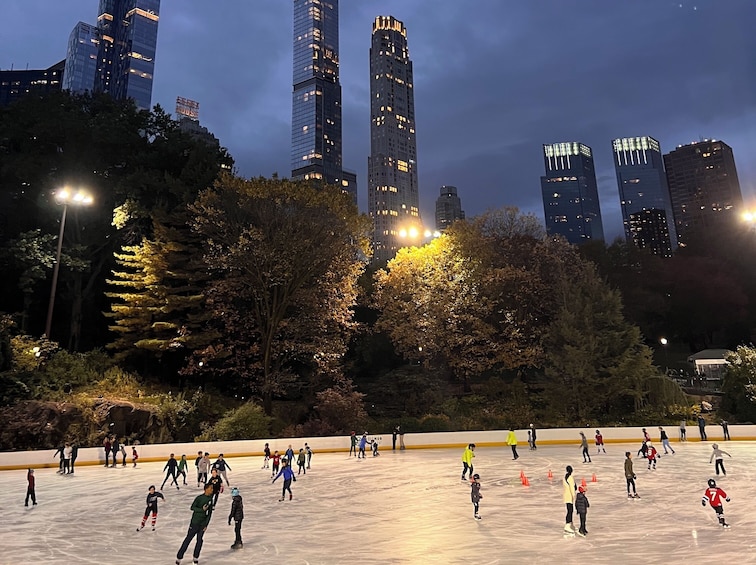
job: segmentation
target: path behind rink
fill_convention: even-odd
[[[647,471],[644,461],[635,457],[639,444],[607,445],[607,454],[596,455],[592,445],[593,464],[583,464],[578,441],[574,446],[544,446],[532,453],[526,444],[518,446],[521,459],[513,462],[509,448],[477,449],[474,464],[482,482],[481,521],[474,521],[469,485],[460,481],[462,449],[382,451],[380,456],[359,460],[340,454],[319,454],[315,443],[311,470],[292,485],[295,500],[279,503],[281,479],[271,486],[270,471],[261,470],[262,458],[231,458],[230,484],[239,487],[244,500],[243,550],[232,552],[233,526],[226,525],[231,502],[230,489],[224,490],[205,537],[200,563],[221,565],[284,562],[288,565],[471,563],[480,564],[541,563],[688,563],[714,557],[721,563],[755,563],[756,442],[719,442],[733,457],[724,459],[729,475],[717,481],[733,501],[724,507],[731,530],[719,529],[712,509],[700,506],[707,479],[713,476],[713,465],[708,464],[712,443],[673,443],[677,455],[662,456],[655,471]],[[156,531],[138,531],[148,487],[162,484],[162,462],[122,468],[81,467],[74,476],[60,476],[52,469],[36,470],[38,506],[25,508],[26,471],[0,472],[5,488],[5,530],[1,543],[0,564],[92,563],[97,564],[142,562],[171,564],[188,527],[191,500],[200,493],[190,453],[189,486],[164,488]],[[562,478],[565,465],[572,464],[577,484],[585,477],[590,505],[587,524],[588,538],[563,539]],[[640,500],[627,500],[623,470],[624,451],[633,451]],[[528,477],[530,488],[521,485],[520,471]],[[182,563],[192,563],[190,551]]]

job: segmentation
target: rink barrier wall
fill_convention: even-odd
[[[166,461],[172,452],[178,460],[185,453],[192,472],[198,451],[209,452],[213,461],[222,452],[225,458],[263,456],[265,443],[269,443],[271,452],[278,450],[282,456],[290,444],[296,454],[307,442],[315,454],[331,452],[349,452],[350,438],[346,436],[327,437],[287,438],[138,445],[138,463]],[[477,447],[506,447],[507,430],[479,431],[410,433],[403,434],[406,449],[464,448],[470,443],[475,443]],[[0,452],[0,471],[33,468],[56,468],[59,464],[59,456],[53,457],[55,449],[36,451]],[[557,429],[537,429],[537,445],[580,445],[580,431],[584,433],[593,447],[596,428],[561,428]],[[600,428],[605,443],[639,443],[643,436],[641,427]],[[103,447],[79,448],[75,466],[104,465],[105,461]],[[756,441],[756,425],[729,425],[730,440]],[[369,441],[374,438],[379,442],[379,451],[391,450],[392,436],[391,432],[385,434],[368,434]],[[723,431],[720,425],[707,425],[706,430],[709,443],[723,442]],[[688,425],[686,429],[688,441],[700,441],[698,426]],[[672,442],[678,442],[679,426],[663,426]],[[515,430],[518,446],[527,445],[527,429]],[[658,426],[645,426],[654,443],[660,444]],[[127,465],[132,465],[131,445],[126,445]],[[120,465],[123,457],[119,453],[118,460]],[[397,439],[397,451],[401,442]]]

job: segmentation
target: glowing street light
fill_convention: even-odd
[[[52,284],[48,307],[45,331],[45,336],[50,339],[51,326],[60,264],[64,231],[68,205],[83,206],[92,205],[93,197],[86,192],[81,190],[74,192],[67,188],[64,188],[55,194],[55,199],[58,204],[63,206],[56,256],[53,272]]]
[[[669,370],[668,365],[668,354],[667,349],[668,341],[666,337],[661,337],[659,341],[663,348],[665,356],[665,374],[667,374]]]

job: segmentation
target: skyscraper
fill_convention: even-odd
[[[444,185],[440,189],[440,195],[436,201],[435,222],[436,230],[443,231],[453,223],[458,220],[465,219],[465,214],[462,208],[461,201],[457,193],[457,187]]]
[[[106,92],[116,99],[133,99],[139,108],[150,110],[159,18],[160,0],[100,0],[97,24],[99,39],[98,64],[93,91],[98,92]]]
[[[66,56],[64,78],[62,88],[73,93],[82,93],[93,90],[98,66],[99,37],[97,27],[80,21],[70,34]]]
[[[641,248],[647,249],[656,255],[668,257],[676,246],[676,233],[662,156],[659,141],[649,136],[614,139],[612,144],[626,240]]]
[[[341,186],[343,190],[350,193],[356,201],[356,175],[342,168],[342,123],[341,90],[339,79],[339,37],[338,0],[294,0],[292,139],[291,163],[293,179],[314,179]]]
[[[64,75],[65,61],[63,60],[46,69],[20,70],[12,70],[0,71],[0,106],[6,106],[23,97],[30,94],[42,95],[51,92],[60,91]]]
[[[540,178],[547,233],[563,235],[570,243],[579,244],[592,240],[604,240],[603,230],[594,165],[591,148],[579,142],[566,142],[543,145],[544,161],[546,174]]]
[[[692,229],[704,230],[713,226],[722,221],[735,221],[734,215],[742,206],[742,196],[732,150],[725,142],[714,140],[704,140],[681,146],[663,156],[679,242],[683,246]]]
[[[402,242],[400,235],[413,229],[422,234],[419,206],[413,82],[413,67],[408,52],[406,28],[402,22],[392,17],[378,16],[373,24],[372,41],[370,52],[371,116],[371,155],[368,159],[369,213],[374,223],[373,245],[375,261],[384,261],[393,257],[399,247],[416,242]]]

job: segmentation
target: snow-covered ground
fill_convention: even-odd
[[[509,448],[477,449],[474,464],[482,482],[481,521],[474,520],[469,485],[460,481],[462,449],[381,451],[381,456],[360,461],[342,454],[319,454],[315,443],[311,470],[292,485],[295,499],[279,503],[282,479],[271,485],[270,472],[261,469],[262,458],[229,459],[231,484],[240,488],[244,501],[243,551],[232,551],[233,527],[226,524],[231,502],[230,489],[226,489],[206,533],[200,563],[228,565],[246,563],[327,564],[576,563],[756,563],[756,480],[756,442],[719,442],[733,456],[724,460],[729,474],[717,481],[732,499],[724,511],[732,528],[724,531],[717,524],[713,510],[700,502],[714,467],[708,463],[713,443],[673,443],[676,455],[662,456],[655,471],[647,471],[643,461],[634,457],[639,500],[627,500],[623,470],[624,451],[636,452],[640,444],[607,446],[608,453],[597,455],[591,445],[592,464],[583,464],[578,441],[574,447],[544,446],[532,453],[526,445],[519,445],[520,459],[513,462]],[[191,500],[199,493],[191,452],[186,454],[191,462],[188,487],[164,488],[156,530],[135,531],[140,522],[149,485],[161,486],[163,464],[152,463],[126,468],[80,467],[73,476],[60,476],[52,469],[36,470],[38,506],[25,508],[26,471],[0,472],[5,491],[4,528],[0,543],[0,564],[89,563],[93,564],[128,563],[171,564],[188,527]],[[561,482],[566,464],[574,466],[576,481],[587,480],[590,505],[587,538],[563,538],[564,513]],[[523,487],[519,475],[523,470],[531,485]],[[192,544],[182,563],[191,563]]]

